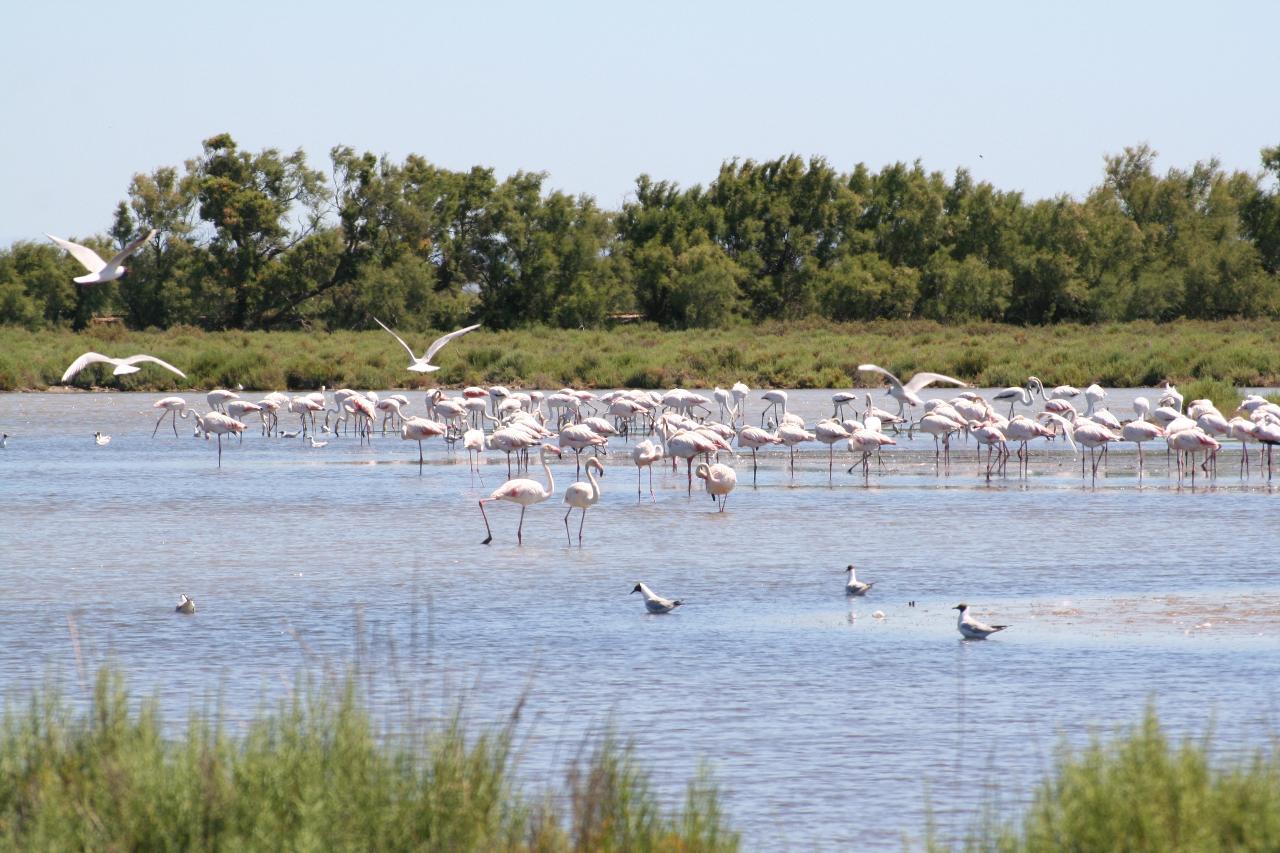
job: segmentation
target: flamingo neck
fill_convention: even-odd
[[[595,472],[593,466],[588,466],[587,470],[589,482],[592,490],[592,503],[599,502],[600,494],[599,484],[595,476]]]
[[[545,449],[540,449],[540,460],[547,478],[547,495],[554,493],[554,481],[551,469],[546,459],[546,453]]]

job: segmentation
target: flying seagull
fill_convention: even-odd
[[[913,407],[923,405],[923,401],[916,392],[936,382],[944,382],[967,388],[967,383],[941,374],[926,372],[917,373],[904,384],[894,375],[887,370],[874,364],[860,364],[857,370],[880,373],[890,381],[889,394],[899,402],[899,415],[903,415],[907,406]]]
[[[430,363],[431,358],[450,341],[480,327],[478,324],[459,329],[440,337],[433,342],[421,358],[417,357],[407,343],[391,329],[375,317],[375,321],[401,344],[409,354],[413,362],[407,369],[411,371],[424,373],[436,371],[440,367]]]
[[[137,372],[141,369],[135,365],[141,362],[155,363],[185,379],[186,375],[176,367],[164,361],[149,355],[143,354],[132,355],[126,358],[117,359],[94,352],[86,352],[74,361],[63,374],[60,382],[65,383],[69,381],[77,374],[91,364],[98,363],[109,363],[116,366],[112,375],[123,375]]]
[[[960,610],[956,627],[965,639],[984,639],[989,635],[1005,629],[1010,626],[1004,625],[987,625],[971,617],[968,612],[969,606],[963,602],[951,609]]]
[[[88,270],[88,274],[73,279],[76,283],[88,285],[107,282],[120,278],[127,269],[120,264],[129,256],[154,237],[157,231],[153,229],[148,234],[131,242],[108,262],[104,262],[100,256],[89,247],[46,234],[50,239],[69,253],[83,266]]]

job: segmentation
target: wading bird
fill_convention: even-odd
[[[46,234],[54,242],[74,257],[89,272],[72,280],[79,284],[89,285],[108,282],[119,278],[126,272],[126,268],[120,264],[158,233],[153,229],[147,234],[129,243],[109,261],[105,261],[94,251],[86,246]]]
[[[181,396],[169,396],[152,403],[154,408],[163,410],[153,430],[153,439],[165,417],[171,417],[174,434],[178,436],[176,421],[180,414],[185,420],[187,416],[186,412],[187,402]]]
[[[547,485],[544,487],[536,481],[522,478],[509,480],[491,493],[489,497],[479,500],[479,507],[485,522],[487,537],[481,544],[489,544],[493,538],[484,507],[485,503],[500,500],[504,500],[521,505],[521,510],[517,533],[517,542],[522,545],[522,525],[528,506],[545,501],[550,498],[554,491],[554,479],[546,457],[548,452],[561,457],[561,451],[555,446],[543,443],[540,447],[539,458],[547,478]]]
[[[700,463],[694,475],[703,480],[707,491],[717,503],[719,512],[723,512],[729,495],[736,486],[736,473],[730,466],[719,463],[712,465],[705,463]]]
[[[440,370],[439,366],[430,363],[432,357],[442,348],[454,339],[479,328],[480,324],[473,325],[456,330],[440,337],[433,341],[421,358],[417,357],[405,341],[397,334],[375,317],[375,321],[398,341],[410,355],[412,362],[407,369],[411,371],[425,373]]]
[[[632,460],[637,468],[637,501],[641,501],[641,471],[644,467],[649,469],[649,478],[651,501],[657,501],[653,491],[652,478],[652,466],[663,457],[662,447],[646,439],[633,447],[631,452]]]
[[[592,457],[587,460],[586,469],[589,484],[578,482],[572,484],[566,490],[563,501],[569,508],[564,518],[567,541],[571,542],[569,530],[569,518],[574,508],[581,509],[581,515],[578,536],[578,542],[581,546],[583,526],[587,509],[599,502],[601,493],[594,472],[599,472],[600,476],[604,477],[604,468],[597,458]]]

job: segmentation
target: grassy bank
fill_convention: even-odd
[[[465,731],[461,722],[394,738],[380,737],[351,690],[331,699],[302,699],[260,716],[244,736],[230,737],[214,717],[194,717],[180,740],[166,740],[153,704],[134,711],[117,675],[101,673],[91,710],[76,715],[49,693],[35,698],[27,708],[6,710],[0,735],[0,848],[38,850],[286,850],[731,851],[737,848],[737,836],[725,827],[714,789],[703,780],[691,784],[682,810],[663,809],[629,752],[606,739],[572,768],[561,784],[547,791],[523,792],[512,777],[511,725],[481,735]]]
[[[525,387],[709,387],[741,380],[755,387],[846,387],[872,379],[857,373],[857,364],[869,360],[905,375],[924,369],[951,374],[979,386],[1022,384],[1028,375],[1036,374],[1050,384],[1149,386],[1166,377],[1180,383],[1195,379],[1216,380],[1234,385],[1280,385],[1280,321],[1137,323],[1089,326],[1020,327],[991,324],[945,326],[923,321],[889,321],[859,324],[798,323],[668,333],[645,325],[581,331],[538,328],[499,332],[477,331],[450,344],[437,358],[443,370],[422,377],[405,371],[409,359],[399,345],[382,331],[317,333],[205,332],[187,327],[161,332],[132,332],[113,327],[79,334],[0,328],[0,390],[42,389],[56,384],[66,366],[86,349],[118,357],[144,351],[177,365],[189,376],[186,382],[153,365],[132,376],[112,377],[108,367],[97,366],[83,373],[74,383],[132,390],[206,389],[241,384],[250,389],[269,390],[329,387],[380,388],[503,383]],[[426,338],[410,343],[425,350]]]
[[[1143,721],[1131,731],[1109,743],[1097,741],[1082,751],[1062,753],[1051,776],[1039,786],[1032,806],[1016,825],[985,828],[963,846],[968,851],[1110,851],[1114,850],[1213,853],[1217,851],[1272,851],[1280,849],[1280,754],[1260,752],[1247,761],[1225,765],[1211,761],[1207,744],[1188,741],[1174,747],[1162,730],[1153,711],[1149,711]]]

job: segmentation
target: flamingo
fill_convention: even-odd
[[[863,364],[858,367],[859,371],[877,372],[887,378],[891,384],[889,392],[899,403],[898,416],[904,416],[906,407],[923,406],[923,399],[916,393],[934,382],[944,382],[967,388],[967,383],[941,374],[925,372],[915,374],[905,385],[896,376],[885,369],[874,364]]]
[[[1189,464],[1193,486],[1195,477],[1195,464],[1194,453],[1201,450],[1205,456],[1199,467],[1207,474],[1210,459],[1220,447],[1220,443],[1201,429],[1195,426],[1168,434],[1167,439],[1169,447],[1178,453],[1178,477],[1180,482],[1185,469]],[[1184,463],[1183,454],[1185,453],[1189,462]]]
[[[833,405],[833,414],[832,419],[844,420],[844,407],[847,405],[853,405],[859,396],[854,392],[850,392],[840,391],[833,394],[831,398]]]
[[[1086,388],[1083,392],[1088,404],[1086,409],[1085,416],[1088,417],[1092,415],[1096,407],[1106,396],[1106,392],[1098,383],[1093,383]]]
[[[763,428],[766,414],[772,410],[778,410],[780,413],[780,418],[785,417],[788,398],[787,392],[783,390],[770,390],[762,393],[762,398],[770,404],[762,410],[761,419],[761,425]]]
[[[73,257],[88,271],[86,275],[73,278],[73,281],[79,284],[89,285],[109,282],[119,278],[125,273],[127,268],[122,265],[123,261],[135,252],[156,235],[157,231],[153,228],[149,233],[130,242],[109,261],[105,261],[94,251],[86,246],[47,234],[47,237],[69,253]]]
[[[657,595],[642,582],[638,582],[631,593],[640,592],[643,596],[646,609],[650,614],[665,614],[682,604],[682,600],[671,600],[663,598]]]
[[[865,408],[862,414],[862,418],[877,417],[882,425],[886,424],[893,427],[896,433],[898,430],[898,424],[903,423],[904,419],[892,413],[874,406],[873,401],[872,393],[865,393],[864,397],[865,403]]]
[[[723,513],[729,495],[735,487],[737,481],[736,472],[730,466],[719,463],[712,465],[701,463],[698,467],[695,474],[698,478],[704,480],[707,491],[717,503],[719,512]]]
[[[217,435],[218,453],[218,468],[221,464],[221,435],[226,434],[232,434],[239,435],[246,428],[245,424],[223,413],[212,411],[199,418],[200,429],[205,433],[206,440],[209,434]]]
[[[951,434],[964,428],[963,423],[944,414],[934,411],[923,416],[918,425],[921,431],[933,436],[935,443],[935,463],[939,460],[940,454],[944,463],[949,463],[949,439]]]
[[[1029,387],[1010,386],[996,393],[992,399],[1002,402],[1006,400],[1010,402],[1010,411],[1008,416],[1011,420],[1014,416],[1014,408],[1019,403],[1027,407],[1032,407],[1034,398]]]
[[[522,478],[509,480],[491,493],[489,497],[479,500],[479,507],[485,522],[487,537],[481,544],[489,544],[493,538],[484,507],[485,503],[500,500],[516,503],[522,507],[517,532],[517,543],[522,545],[522,525],[528,506],[545,501],[550,498],[554,491],[554,481],[550,467],[546,460],[546,455],[550,452],[560,458],[561,452],[558,447],[545,443],[540,445],[539,458],[547,478],[546,488],[536,481]]]
[[[591,427],[585,424],[575,424],[560,430],[558,437],[558,443],[561,449],[568,447],[574,451],[576,460],[575,476],[580,476],[580,455],[582,450],[592,447],[600,447],[607,446],[607,437],[596,433]]]
[[[730,391],[733,398],[736,415],[734,421],[735,425],[740,420],[744,420],[745,414],[745,403],[748,397],[750,390],[747,385],[739,381],[732,386]]]
[[[987,446],[988,460],[986,470],[986,477],[989,481],[995,466],[1003,467],[1003,463],[1008,457],[1007,439],[1002,430],[995,423],[983,423],[975,427],[972,432],[978,444]],[[991,457],[993,449],[996,451],[994,464]]]
[[[566,490],[563,503],[569,506],[564,519],[567,540],[571,542],[568,523],[573,509],[577,508],[582,510],[578,534],[578,544],[582,543],[582,532],[586,513],[589,508],[599,502],[601,494],[600,488],[594,472],[599,472],[600,476],[604,477],[604,467],[596,457],[590,457],[586,464],[586,469],[589,485],[579,482],[572,483]]]
[[[174,434],[178,436],[176,421],[181,411],[183,419],[187,417],[186,411],[187,403],[184,398],[177,396],[169,396],[161,399],[153,403],[153,408],[163,410],[153,430],[153,439],[165,417],[171,417]]]
[[[803,427],[790,423],[783,423],[778,429],[776,434],[782,443],[789,447],[790,455],[790,470],[794,473],[794,464],[795,448],[797,444],[815,440],[815,434],[808,431]]]
[[[483,452],[484,448],[484,435],[483,430],[474,428],[466,431],[463,435],[463,444],[468,453],[468,458],[470,469],[474,471],[478,469],[478,464],[480,456]]]
[[[833,456],[835,443],[843,439],[849,438],[850,432],[841,424],[834,420],[824,420],[815,425],[814,434],[818,441],[827,445],[829,449],[829,477],[831,476],[833,467]]]
[[[652,465],[663,457],[662,447],[649,440],[644,440],[632,448],[632,460],[637,468],[637,501],[641,501],[641,469],[647,467],[649,471],[651,501],[656,502],[652,485]]]
[[[300,415],[302,434],[307,434],[307,420],[310,416],[312,429],[314,430],[314,414],[324,409],[324,403],[316,401],[312,395],[292,397],[289,403],[289,411]]]
[[[868,416],[863,424],[854,428],[849,434],[848,445],[849,450],[862,453],[861,459],[848,469],[848,473],[852,473],[853,469],[860,463],[864,469],[864,477],[869,475],[869,460],[872,454],[878,454],[881,447],[888,445],[895,445],[896,441],[882,434],[879,430],[879,420],[874,416]]]
[[[227,403],[226,409],[226,413],[230,416],[238,420],[242,420],[246,414],[257,412],[261,418],[265,419],[265,415],[262,414],[264,408],[259,404],[242,400],[233,400]]]
[[[447,427],[443,424],[420,417],[413,416],[402,420],[401,435],[402,440],[416,440],[419,447],[419,465],[424,463],[422,441],[437,436],[444,435],[447,431]]]
[[[222,389],[213,389],[206,396],[208,404],[213,411],[220,411],[225,412],[225,404],[230,401],[239,399],[239,395],[233,391]]]
[[[158,358],[144,354],[139,354],[117,359],[91,351],[83,354],[79,357],[65,370],[60,382],[67,383],[82,370],[91,364],[98,363],[107,363],[115,365],[113,375],[119,376],[138,372],[140,368],[135,365],[142,363],[154,363],[172,372],[185,379],[186,375],[176,367]]]
[[[1044,400],[1064,399],[1073,398],[1079,395],[1081,391],[1073,386],[1069,385],[1060,385],[1046,390],[1042,380],[1034,376],[1028,377],[1028,386],[1037,391]]]
[[[1023,415],[1015,415],[1009,421],[1004,430],[1006,438],[1010,441],[1018,442],[1019,474],[1022,475],[1025,470],[1029,471],[1029,451],[1028,442],[1037,437],[1052,438],[1054,434],[1053,430]]]
[[[687,476],[687,495],[691,495],[692,465],[692,460],[696,455],[714,453],[719,449],[717,445],[709,436],[693,430],[685,430],[670,436],[667,440],[667,451],[673,460],[673,465],[677,458],[686,458]]]
[[[402,338],[374,316],[375,321],[379,325],[396,339],[408,353],[412,361],[407,370],[414,372],[426,373],[440,370],[439,366],[430,363],[431,358],[442,348],[451,341],[480,327],[478,324],[459,329],[437,338],[428,348],[423,356],[419,358]]]

